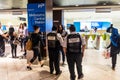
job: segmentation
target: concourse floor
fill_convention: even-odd
[[[33,70],[30,71],[26,70],[26,68],[27,64],[26,59],[15,58],[11,58],[10,50],[10,46],[8,44],[6,47],[6,51],[7,57],[1,57],[0,60],[0,80],[70,80],[69,75],[69,73],[67,63],[65,64],[67,65],[61,66],[62,74],[58,76],[57,76],[53,74],[49,74],[49,69],[48,65],[46,65],[41,68],[40,65],[32,65]],[[86,49],[85,54],[83,60],[83,68],[84,78],[80,80],[120,80],[120,55],[118,55],[116,70],[115,71],[111,70],[111,57],[110,59],[106,59],[102,56],[101,51],[93,49]],[[20,48],[18,45],[17,55],[19,56],[23,54],[23,52],[20,52]],[[75,73],[77,74],[77,72]],[[76,76],[77,79],[77,75]]]

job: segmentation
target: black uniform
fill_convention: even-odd
[[[60,58],[59,50],[60,48],[60,43],[58,39],[57,38],[57,33],[51,33],[53,32],[50,33],[47,35],[48,45],[49,58],[49,62],[50,72],[52,74],[54,70],[54,66],[55,68],[56,74],[59,74],[60,72],[60,64],[59,66]]]
[[[79,34],[69,34],[67,37],[67,53],[66,53],[68,65],[70,73],[70,76],[71,80],[75,80],[75,75],[74,68],[75,70],[74,65],[76,63],[77,70],[78,76],[79,76],[83,75],[82,70],[82,64],[81,66],[82,61],[82,57],[81,48],[82,42],[81,38]]]

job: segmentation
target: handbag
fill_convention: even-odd
[[[33,40],[29,39],[28,40],[26,43],[25,49],[28,50],[32,50],[32,41]]]
[[[13,45],[14,44],[16,45],[20,43],[18,39],[15,38],[13,41]]]

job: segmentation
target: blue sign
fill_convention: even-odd
[[[94,27],[98,28],[102,28],[102,22],[93,21],[92,23],[91,21],[91,28],[96,28]]]
[[[46,22],[46,18],[45,20],[46,16],[46,12],[45,14],[46,10],[46,6],[45,3],[36,3],[34,4],[29,4],[27,5],[28,19],[28,30],[29,32],[33,32],[33,26],[36,25],[40,27],[40,31],[43,32],[47,31],[46,30],[46,26],[45,28]]]
[[[91,28],[95,28],[94,27],[103,29],[107,29],[110,25],[112,23],[108,22],[102,22],[92,21],[91,24]]]
[[[80,32],[80,22],[74,22],[74,25],[76,29],[76,32]]]
[[[5,25],[2,25],[2,28],[0,28],[4,31],[7,30]]]

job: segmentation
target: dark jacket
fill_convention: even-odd
[[[44,47],[45,47],[45,45],[39,33],[32,33],[31,36],[32,41],[32,45],[33,49],[35,47],[40,47],[40,45]]]
[[[110,51],[111,55],[116,54],[120,53],[119,52],[118,47],[115,47],[112,43],[112,41],[109,46],[108,45],[107,49],[110,48]]]

